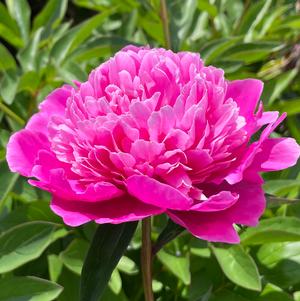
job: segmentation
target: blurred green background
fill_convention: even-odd
[[[11,133],[22,128],[48,93],[65,82],[70,83],[74,80],[85,81],[90,71],[127,44],[148,45],[155,47],[165,47],[169,45],[174,51],[186,50],[199,52],[207,65],[211,64],[223,68],[228,79],[252,77],[262,79],[266,85],[262,97],[266,110],[275,110],[288,113],[288,117],[273,136],[293,136],[300,144],[300,1],[274,0],[251,1],[247,0],[176,0],[172,1],[146,0],[47,0],[7,0],[0,3],[0,301],[77,301],[80,275],[83,259],[96,226],[92,224],[73,229],[65,226],[49,209],[49,195],[28,185],[25,179],[9,172],[5,159],[5,146]],[[241,229],[241,245],[235,246],[212,244],[198,240],[185,232],[163,248],[154,260],[154,276],[153,287],[157,301],[300,301],[300,204],[299,200],[300,178],[300,163],[286,171],[267,174],[265,188],[268,200],[268,207],[259,226],[252,229]],[[138,230],[126,254],[118,265],[113,274],[102,301],[144,301],[139,264],[140,234]],[[153,220],[153,241],[166,225],[166,217],[160,216]],[[161,2],[166,3],[166,11],[162,9]]]

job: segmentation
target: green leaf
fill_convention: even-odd
[[[60,258],[65,265],[65,266],[78,275],[82,274],[81,273],[82,268],[84,259],[86,256],[88,250],[89,244],[85,240],[79,239],[74,239],[70,244],[60,255]]]
[[[97,229],[84,263],[81,279],[81,288],[80,301],[98,301],[103,293],[113,271],[127,247],[134,233],[137,226],[137,222],[128,222],[130,223],[116,224],[103,224]]]
[[[5,72],[0,84],[0,94],[6,104],[10,105],[12,104],[15,98],[17,91],[19,80],[18,74],[17,70],[7,70],[7,72]]]
[[[19,80],[19,82],[17,92],[26,91],[28,91],[32,93],[35,93],[40,83],[40,78],[39,74],[35,71],[29,71],[24,73],[23,73]]]
[[[176,256],[168,253],[162,249],[157,254],[158,259],[162,262],[162,264],[166,266],[172,273],[186,285],[189,285],[191,282],[190,266],[189,257],[187,256]]]
[[[204,60],[206,65],[208,65],[212,63],[216,58],[221,57],[223,53],[234,45],[239,41],[240,41],[240,38],[222,38],[220,39],[214,40],[209,43],[206,44],[204,48],[201,49],[200,54],[201,56]]]
[[[255,42],[251,43],[239,43],[229,48],[222,54],[223,58],[226,58],[226,60],[238,60],[243,62],[247,64],[250,64],[263,59],[269,56],[271,52],[277,51],[283,47],[283,45],[277,42]]]
[[[215,17],[217,16],[218,12],[217,7],[209,2],[208,0],[198,0],[197,2],[199,10],[204,11],[206,11],[210,16]]]
[[[246,245],[257,244],[262,244],[274,242],[299,241],[300,239],[300,219],[293,217],[276,217],[262,220],[258,226],[253,228],[248,228],[241,236],[241,240],[242,244]]]
[[[23,46],[24,44],[21,38],[15,33],[10,29],[4,25],[0,23],[0,37],[2,38],[10,44],[18,48],[24,47]]]
[[[109,10],[97,15],[90,19],[74,27],[70,30],[57,41],[54,45],[51,51],[50,55],[56,64],[60,64],[67,56],[71,52],[73,51],[83,42],[91,35],[93,30],[101,25],[108,17],[108,16],[112,14],[114,10]]]
[[[13,277],[7,278],[0,279],[0,301],[50,301],[56,299],[59,295],[62,292],[63,288],[57,284],[46,280],[35,277]]]
[[[235,245],[227,247],[220,247],[216,245],[212,245],[212,249],[224,273],[231,281],[240,286],[250,290],[261,291],[261,282],[258,270],[255,262],[250,255],[245,252],[241,245]]]
[[[281,288],[270,283],[268,283],[264,288],[262,292],[258,298],[254,300],[261,301],[293,301],[293,299],[288,293],[284,292]]]
[[[242,15],[241,18],[242,18],[240,23],[238,23],[239,28],[237,28],[237,32],[240,34],[247,34],[247,33],[251,28],[252,24],[255,24],[255,26],[257,25],[255,19],[256,21],[257,17],[263,9],[266,4],[266,2],[270,2],[269,1],[261,0],[259,1],[258,1],[249,7],[246,11],[245,15]]]
[[[264,19],[267,14],[269,14],[269,9],[272,3],[272,0],[265,0],[263,5],[259,11],[255,18],[251,24],[244,38],[245,43],[246,42],[250,42],[252,41],[254,36],[254,32],[258,24]]]
[[[208,300],[211,301],[253,301],[248,298],[240,295],[237,293],[236,292],[225,289],[224,289],[215,293],[213,297]]]
[[[283,180],[279,179],[275,180],[272,180],[266,181],[264,185],[263,186],[265,192],[270,194],[279,195],[284,195],[288,194],[291,189],[296,188],[300,188],[300,180],[291,180],[285,179],[287,180],[282,179]]]
[[[294,99],[290,99],[276,103],[274,103],[271,107],[272,110],[278,111],[281,113],[286,112],[288,116],[296,115],[300,113],[300,98],[296,98]]]
[[[43,30],[43,28],[40,28],[40,29],[36,31],[32,39],[24,49],[17,56],[24,71],[29,72],[27,71],[32,71],[37,69],[37,55],[39,44]]]
[[[120,275],[117,269],[115,269],[112,273],[108,284],[110,288],[115,294],[119,294],[122,289],[122,280]]]
[[[70,46],[70,52],[74,51],[79,46],[90,36],[91,36],[92,31],[100,26],[109,16],[115,12],[114,8],[109,9],[111,10],[107,10],[89,19],[83,23],[79,26],[79,29]]]
[[[49,273],[50,277],[50,280],[55,282],[56,281],[57,281],[62,271],[63,265],[62,261],[61,260],[57,255],[53,254],[47,256]]]
[[[0,211],[1,213],[1,208],[3,205],[2,203],[8,194],[13,188],[19,176],[19,175],[15,173],[11,173],[5,160],[4,162],[0,162]]]
[[[170,219],[169,219],[167,224],[166,226],[160,234],[152,249],[152,253],[155,254],[165,245],[174,239],[184,231],[185,229],[181,226],[175,223]]]
[[[31,12],[30,7],[27,1],[28,0],[6,0],[6,3],[8,7],[9,11],[11,15],[16,21],[19,27],[24,43],[27,43],[29,38],[30,24],[30,18]]]
[[[297,69],[293,69],[279,75],[276,79],[271,93],[267,100],[268,100],[268,104],[271,105],[276,99],[280,97],[282,93],[291,83],[297,75],[298,74],[298,70]]]
[[[0,64],[0,71],[4,71],[10,69],[15,69],[16,67],[16,63],[14,58],[10,53],[5,46],[0,43],[0,59],[1,57]]]
[[[286,242],[284,243],[276,243],[266,244],[261,247],[258,252],[257,256],[260,262],[264,267],[263,273],[265,278],[269,281],[278,285],[282,287],[288,287],[295,284],[300,283],[300,242]]]
[[[0,273],[3,273],[11,271],[20,266],[30,261],[39,257],[48,246],[52,243],[53,239],[54,231],[59,227],[55,224],[46,222],[29,222],[27,223],[21,224],[14,227],[0,235]]]
[[[78,48],[70,55],[69,59],[75,60],[79,62],[83,61],[87,61],[94,58],[98,59],[102,57],[106,57],[119,50],[130,43],[128,40],[117,37],[102,37],[91,40],[93,41],[88,41]]]
[[[124,273],[128,274],[129,275],[133,275],[137,274],[139,270],[135,262],[131,259],[123,255],[119,262],[117,266],[118,269]]]
[[[46,31],[56,27],[62,20],[65,14],[67,8],[68,2],[67,0],[49,0],[43,8],[41,12],[34,18],[33,25],[33,31],[35,31],[39,28],[41,27],[45,27]]]
[[[6,6],[2,3],[0,1],[0,23],[2,24],[13,32],[17,35],[19,34],[19,30],[17,24],[13,18],[10,15],[7,10]]]

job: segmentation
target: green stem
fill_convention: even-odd
[[[152,288],[152,254],[151,233],[151,217],[149,217],[142,220],[142,244],[141,259],[141,263],[143,279],[143,285],[144,289],[145,301],[154,301],[154,298]]]
[[[160,0],[160,15],[162,22],[164,32],[165,42],[165,46],[167,49],[171,49],[171,40],[169,28],[169,23],[168,14],[167,5],[165,0]]]
[[[25,122],[23,119],[16,114],[7,106],[0,100],[0,110],[2,111],[8,116],[17,122],[19,125],[24,126]]]

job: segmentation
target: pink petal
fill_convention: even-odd
[[[221,211],[227,209],[232,206],[237,202],[239,197],[236,193],[234,196],[231,192],[227,191],[221,191],[221,192],[208,198],[208,199],[197,204],[192,206],[190,210],[202,212],[208,212]]]
[[[260,168],[256,171],[268,171],[281,170],[287,168],[296,164],[298,159],[300,155],[300,147],[297,143],[294,138],[269,138],[264,141],[260,146],[261,150],[255,157],[253,163],[253,167],[256,166]]]
[[[7,154],[6,158],[10,168],[13,172],[17,172],[24,176],[31,177],[31,172],[33,167],[39,151],[42,149],[49,149],[49,143],[47,138],[44,134],[31,131],[27,129],[24,129],[12,135],[7,145]]]
[[[39,109],[43,112],[47,113],[50,116],[54,114],[57,115],[64,115],[66,104],[67,99],[71,96],[73,90],[75,89],[72,86],[68,85],[64,85],[64,86],[55,90],[47,96],[45,100],[39,105]]]
[[[210,241],[215,242],[239,243],[239,237],[233,227],[231,223],[219,216],[214,213],[208,214],[197,212],[188,212],[172,211],[166,212],[172,220],[180,225],[184,227],[192,234],[196,237],[201,239]]]
[[[187,211],[183,212],[177,211],[168,211],[167,214],[177,223],[183,226],[195,236],[205,240],[218,242],[233,243],[238,243],[239,239],[238,235],[234,229],[233,224],[241,224],[249,226],[256,226],[259,218],[263,212],[265,207],[265,200],[264,193],[260,185],[246,182],[242,182],[235,185],[224,184],[223,186],[215,186],[223,189],[230,190],[238,194],[239,198],[237,202],[225,210],[213,212],[203,212]]]
[[[51,209],[57,214],[62,217],[66,224],[72,226],[78,226],[90,221],[95,221],[100,224],[105,223],[111,223],[116,224],[131,221],[140,220],[148,216],[159,214],[163,213],[163,209],[142,203],[127,195],[113,199],[107,202],[91,203],[87,203],[83,201],[79,202],[74,202],[57,197],[53,197],[51,204]]]
[[[231,98],[237,103],[240,108],[240,115],[244,116],[247,119],[251,119],[254,113],[256,107],[261,95],[263,88],[263,82],[259,80],[253,79],[246,79],[244,80],[237,80],[229,82],[227,90],[226,98]]]
[[[183,210],[187,209],[192,205],[192,200],[174,188],[169,185],[164,184],[152,178],[142,175],[135,175],[128,178],[126,182],[128,191],[131,195],[143,202],[152,205],[162,208],[174,209]]]

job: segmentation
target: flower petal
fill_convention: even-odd
[[[297,143],[294,138],[269,138],[264,141],[260,146],[261,150],[255,157],[253,164],[250,168],[258,167],[257,171],[270,171],[281,170],[287,168],[296,164],[298,159],[300,155],[300,147]]]
[[[242,182],[232,186],[227,184],[219,188],[230,190],[240,195],[237,202],[225,210],[213,212],[205,212],[187,211],[183,212],[177,211],[168,211],[167,214],[177,223],[184,227],[195,236],[209,241],[231,243],[239,243],[239,238],[232,224],[241,224],[249,226],[256,226],[259,218],[263,212],[265,207],[265,200],[263,191],[260,184]]]
[[[160,182],[154,179],[141,175],[135,175],[128,178],[126,182],[129,194],[135,197],[141,201],[145,203],[163,208],[182,210],[188,209],[192,205],[192,200],[171,186]]]
[[[12,135],[7,145],[7,154],[6,158],[9,166],[12,171],[17,172],[24,176],[30,177],[33,166],[40,150],[49,148],[49,143],[47,138],[44,134],[31,131],[27,129],[24,129]]]
[[[246,79],[242,80],[236,80],[229,83],[227,90],[226,98],[231,98],[237,103],[240,108],[240,115],[244,116],[247,120],[252,118],[256,107],[261,95],[263,88],[263,82],[259,80],[255,79]]]
[[[88,203],[83,201],[79,202],[74,202],[54,196],[51,203],[51,209],[57,214],[62,217],[65,223],[70,226],[78,226],[90,221],[95,221],[100,224],[105,223],[111,223],[116,224],[131,221],[140,220],[148,216],[159,214],[163,213],[163,209],[142,203],[127,195],[125,195],[118,198],[113,199],[106,202]]]
[[[234,196],[231,192],[227,191],[221,191],[221,192],[215,195],[210,196],[207,200],[201,202],[191,207],[190,210],[202,212],[208,212],[221,211],[227,209],[232,206],[237,202],[239,197],[236,193]]]

